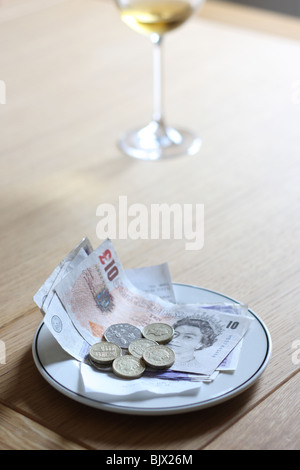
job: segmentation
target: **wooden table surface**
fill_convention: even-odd
[[[164,52],[166,121],[197,130],[203,139],[203,147],[196,156],[151,163],[134,160],[121,154],[116,147],[116,139],[125,129],[147,123],[151,116],[152,52],[149,40],[133,32],[121,22],[113,2],[108,0],[1,0],[0,5],[0,80],[6,84],[6,103],[0,105],[1,199],[1,298],[0,337],[2,352],[0,368],[0,449],[154,449],[158,450],[237,449],[300,449],[299,409],[300,349],[299,309],[300,241],[300,22],[295,19],[217,2],[208,2],[199,14],[165,39]],[[196,251],[184,249],[186,240],[115,240],[114,244],[125,268],[168,262],[173,281],[197,285],[223,293],[249,305],[267,325],[273,341],[272,358],[266,370],[252,387],[234,399],[205,410],[174,416],[128,416],[94,409],[71,400],[52,388],[41,376],[34,363],[31,350],[33,337],[43,317],[31,298],[60,260],[86,235],[95,247],[101,242],[96,233],[98,205],[105,202],[118,205],[119,195],[127,196],[129,203],[205,204],[204,247]]]

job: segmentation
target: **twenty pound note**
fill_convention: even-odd
[[[116,323],[130,323],[140,328],[152,322],[164,322],[173,326],[175,334],[169,346],[175,351],[176,359],[171,370],[203,374],[212,374],[218,366],[228,355],[244,336],[250,326],[251,320],[248,316],[239,316],[214,309],[202,307],[196,304],[177,305],[162,299],[155,295],[143,292],[133,286],[127,277],[119,259],[110,240],[107,240],[81,262],[56,285],[55,289],[61,308],[68,316],[70,321],[75,327],[74,331],[82,338],[82,343],[90,345],[102,340],[105,329]],[[63,333],[61,325],[59,334]]]

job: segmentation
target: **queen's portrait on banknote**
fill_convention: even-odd
[[[199,358],[199,351],[200,351],[213,345],[217,340],[218,335],[217,333],[210,324],[209,321],[198,318],[186,317],[177,321],[173,324],[174,332],[174,336],[172,340],[169,344],[176,354],[176,365],[180,370],[188,369],[195,372],[199,370],[199,362],[197,359],[197,352]]]

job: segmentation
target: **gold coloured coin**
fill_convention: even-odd
[[[140,339],[138,339],[129,344],[128,350],[130,354],[131,354],[136,357],[141,359],[143,355],[143,353],[148,347],[158,345],[158,343],[154,341],[144,338]]]
[[[174,334],[174,330],[173,327],[167,324],[163,323],[153,323],[148,325],[147,325],[143,328],[142,333],[143,337],[147,339],[155,341],[160,344],[165,344],[172,340]]]
[[[90,357],[88,359],[91,366],[92,366],[99,371],[104,372],[108,372],[112,370],[111,364],[102,364],[94,362]]]
[[[133,379],[141,377],[145,370],[145,366],[142,361],[138,358],[131,355],[125,355],[117,358],[113,361],[112,368],[114,373],[119,377],[127,379]]]
[[[165,369],[171,367],[175,360],[175,355],[174,351],[170,348],[164,345],[159,345],[157,346],[153,346],[146,349],[143,354],[143,359],[147,365],[153,368],[158,369]]]
[[[93,363],[102,364],[111,364],[117,357],[121,356],[121,348],[117,344],[110,342],[103,341],[96,343],[90,347],[89,356]]]

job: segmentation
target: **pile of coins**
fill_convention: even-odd
[[[111,370],[119,377],[127,379],[133,379],[141,377],[147,366],[153,369],[166,369],[172,366],[175,361],[175,354],[173,350],[165,345],[173,338],[174,330],[170,325],[163,323],[153,323],[144,327],[142,331],[133,325],[126,323],[120,323],[109,326],[104,334],[105,340],[94,344],[90,347],[89,356],[90,363],[99,370]]]

